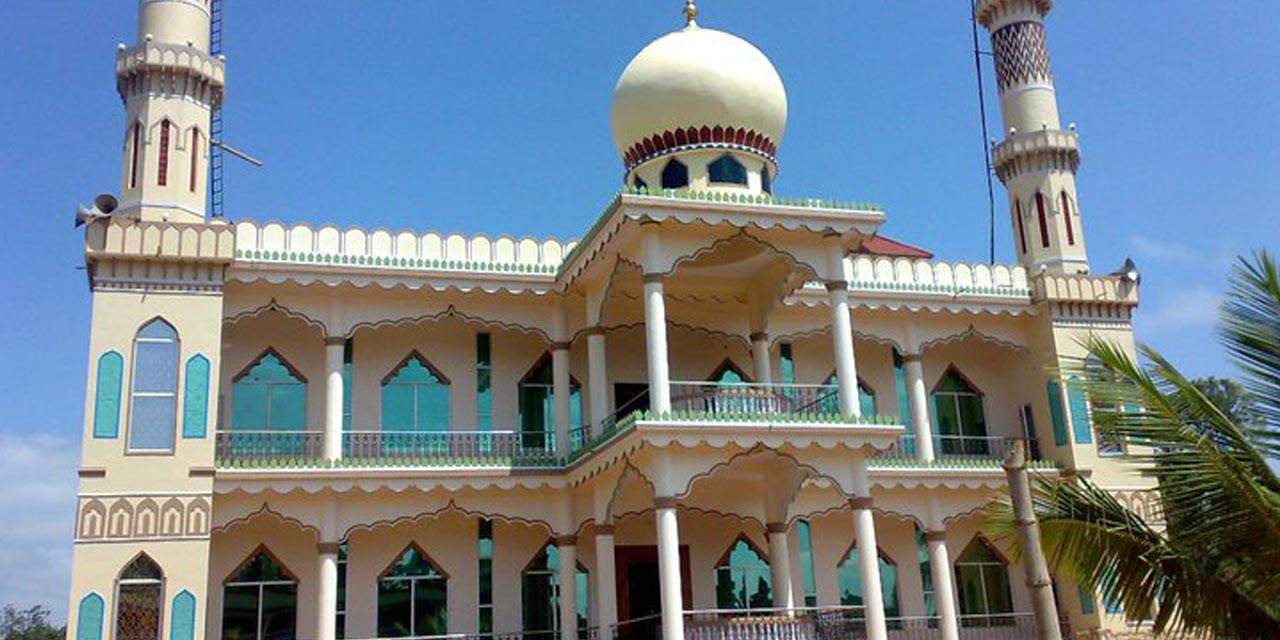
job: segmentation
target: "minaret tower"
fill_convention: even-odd
[[[203,222],[207,200],[211,113],[222,101],[224,85],[224,61],[209,55],[211,0],[139,0],[139,16],[136,43],[132,48],[120,44],[116,65],[117,87],[126,109],[123,149],[121,195],[117,215],[136,216],[145,220],[167,220],[177,222]]]
[[[1075,173],[1079,165],[1079,148],[1074,126],[1064,131],[1061,126],[1047,45],[1045,19],[1053,5],[1052,0],[977,0],[974,16],[990,33],[1006,138],[993,149],[993,165],[1009,196],[1014,242],[1020,262],[1032,269],[1060,273],[1081,273],[1089,270],[1076,187]]]

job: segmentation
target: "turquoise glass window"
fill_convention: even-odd
[[[556,417],[555,408],[552,359],[549,354],[544,354],[520,382],[518,389],[519,414],[523,445],[528,447],[545,448],[553,444]],[[577,381],[571,378],[570,391],[570,412],[569,423],[571,428],[582,424],[581,411],[581,388]]]
[[[170,640],[195,640],[195,626],[196,600],[193,594],[184,589],[173,598],[171,610],[170,625]]]
[[[93,429],[93,437],[98,438],[117,438],[119,429],[123,374],[123,357],[118,352],[108,351],[100,356],[98,360]]]
[[[265,549],[259,549],[236,570],[223,586],[222,640],[292,640],[296,637],[298,580]]]
[[[448,633],[447,591],[447,578],[417,546],[409,546],[383,574],[377,584],[377,638],[392,638],[442,635]]]
[[[923,597],[926,615],[930,617],[937,617],[937,604],[927,540],[925,532],[917,525],[914,529],[917,552],[917,557],[921,578]]]
[[[559,574],[560,559],[558,547],[548,543],[526,568],[522,575],[522,623],[526,639],[555,640],[561,627],[560,614],[560,598],[561,588]],[[574,588],[577,596],[577,627],[580,636],[585,638],[589,626],[588,573],[580,563],[577,568]]]
[[[738,160],[730,154],[725,154],[708,164],[708,171],[710,182],[714,183],[748,185],[748,177],[746,167]]]
[[[179,348],[178,335],[174,327],[158,317],[142,327],[135,338],[128,444],[130,451],[168,452],[173,450],[176,436]]]
[[[859,560],[857,546],[852,546],[838,568],[838,581],[842,606],[864,606],[863,590],[860,571],[858,565]],[[878,553],[878,561],[881,579],[881,589],[885,615],[890,618],[900,617],[900,608],[898,596],[898,576],[896,566],[882,553]]]
[[[771,194],[772,192],[772,180],[771,173],[767,164],[762,168],[761,175],[761,188],[764,193]]]
[[[210,365],[209,360],[201,354],[196,354],[186,361],[183,402],[183,426],[182,430],[184,438],[202,438],[206,436],[207,430]]]
[[[1074,440],[1077,444],[1092,444],[1092,428],[1087,397],[1083,383],[1078,377],[1072,377],[1068,379],[1067,386],[1068,405],[1071,417]]]
[[[935,437],[941,444],[941,453],[945,455],[989,455],[989,446],[983,397],[966,379],[953,369],[949,369],[937,385],[932,395],[937,433]]]
[[[804,606],[817,607],[816,580],[814,565],[811,526],[807,520],[799,520],[796,525],[798,546],[804,592]]]
[[[975,538],[965,549],[955,562],[955,576],[961,608],[961,614],[965,616],[981,616],[1012,613],[1012,599],[1007,565],[982,538]]]
[[[476,338],[477,405],[477,430],[486,431],[492,429],[492,393],[491,336],[487,333],[477,333]]]
[[[689,174],[687,166],[677,159],[670,159],[664,167],[661,173],[661,187],[664,189],[680,189],[689,186]]]
[[[244,431],[304,431],[306,427],[306,407],[307,383],[275,350],[269,350],[233,380],[233,392],[232,429]]]
[[[1061,446],[1068,444],[1068,436],[1065,415],[1063,409],[1062,394],[1059,380],[1052,377],[1047,383],[1046,387],[1055,444]]]
[[[382,430],[390,432],[398,431],[405,432],[447,431],[450,427],[450,390],[449,381],[423,358],[415,353],[409,356],[394,373],[383,381],[381,405],[382,409]]]
[[[795,368],[793,353],[793,346],[789,343],[784,343],[779,346],[780,356],[780,380],[782,384],[792,385],[796,383]]]
[[[90,593],[81,600],[78,607],[77,626],[75,640],[101,640],[103,631],[104,601],[98,593]]]
[[[907,429],[907,433],[911,434],[912,421],[909,396],[905,372],[905,362],[901,353],[895,349],[893,355],[894,387],[898,406],[899,420]]]
[[[876,393],[871,387],[861,380],[858,381],[858,398],[861,415],[866,416],[872,416],[877,415]],[[839,402],[838,393],[833,392],[823,398],[820,402],[823,408],[823,412],[832,413],[839,413]],[[833,373],[824,384],[831,387],[839,387],[838,374]]]
[[[342,422],[344,431],[350,431],[352,427],[353,401],[353,388],[352,384],[354,370],[353,361],[353,340],[349,338],[344,343],[343,367],[342,369],[343,399]]]
[[[772,607],[772,590],[770,566],[763,556],[747,541],[740,537],[733,544],[715,568],[717,607],[723,609],[751,609]]]

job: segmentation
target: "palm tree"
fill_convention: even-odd
[[[1157,481],[1164,522],[1148,522],[1121,504],[1112,494],[1082,477],[1062,480],[1039,476],[1032,487],[1045,555],[1055,572],[1100,591],[1105,601],[1119,604],[1128,612],[1155,612],[1154,631],[1244,640],[1280,637],[1280,480],[1267,461],[1280,459],[1280,278],[1273,258],[1265,251],[1239,261],[1230,277],[1227,298],[1221,311],[1220,338],[1253,401],[1247,423],[1208,396],[1157,352],[1145,346],[1139,350],[1146,363],[1143,367],[1118,346],[1095,336],[1083,341],[1090,355],[1086,378],[1097,430],[1102,436],[1126,440],[1131,446],[1129,456]],[[1009,535],[1014,527],[1011,506],[1006,501],[992,506],[989,525],[996,535]]]

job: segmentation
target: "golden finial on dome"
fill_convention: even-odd
[[[687,25],[692,27],[697,26],[695,18],[699,12],[694,0],[686,0],[683,13],[687,21]]]

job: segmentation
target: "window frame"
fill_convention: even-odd
[[[440,565],[415,542],[411,542],[399,552],[395,554],[388,565],[379,573],[375,582],[375,596],[374,611],[375,632],[378,638],[416,638],[417,609],[415,597],[419,582],[438,582],[443,585],[444,591],[445,633],[448,633],[449,610],[448,603],[448,587],[451,577]],[[412,633],[408,636],[383,636],[381,632],[381,597],[380,590],[383,583],[390,581],[403,581],[409,583],[409,629]],[[410,549],[416,551],[423,560],[434,569],[439,577],[422,576],[388,577],[388,575]]]
[[[167,576],[160,565],[147,552],[139,552],[126,562],[117,574],[114,583],[111,628],[111,638],[115,639],[121,636],[119,627],[121,615],[120,607],[122,600],[121,595],[122,587],[138,585],[156,585],[158,590],[155,598],[156,614],[156,640],[162,640],[165,635],[165,625]],[[145,559],[158,569],[161,576],[157,579],[121,578],[125,571],[141,559]]]
[[[557,638],[563,626],[560,606],[564,585],[560,584],[559,562],[564,558],[559,552],[559,547],[553,539],[548,539],[545,543],[537,548],[533,556],[520,571],[521,597],[521,634],[526,638],[550,640]],[[527,595],[525,581],[529,575],[547,575],[550,594],[547,605],[550,609],[551,629],[527,629],[524,615]],[[588,580],[587,599],[576,598],[577,616],[585,615],[589,627],[590,621],[590,573],[586,566],[575,558],[575,583],[573,587],[577,596],[580,579],[584,577]],[[557,564],[554,569],[536,568],[539,558],[549,557],[548,551],[553,548],[557,550]],[[578,624],[578,636],[585,637],[587,628]]]
[[[545,351],[534,362],[517,382],[517,412],[516,421],[518,425],[522,444],[527,443],[526,434],[536,434],[551,435],[551,443],[554,444],[555,427],[554,374],[553,357],[551,351]],[[531,391],[540,389],[545,391],[544,403],[548,399],[552,401],[551,413],[543,415],[544,424],[542,432],[525,430],[525,395],[526,389]],[[578,422],[582,422],[582,386],[575,376],[570,375],[570,414],[569,427],[571,431],[583,426],[573,422],[575,396],[577,403]],[[552,382],[531,382],[545,367],[552,378]]]
[[[1009,616],[1014,613],[1013,590],[1013,580],[1009,573],[1011,564],[996,547],[980,535],[975,535],[956,557],[952,564],[953,579],[957,590],[956,597],[962,626],[966,626],[964,618],[982,618],[985,627],[991,625],[994,618]],[[1004,570],[1006,594],[1010,605],[1009,611],[992,612],[990,593],[991,586],[987,584],[985,571],[979,570],[977,574],[980,580],[983,613],[965,612],[965,601],[960,573],[961,567],[992,567],[997,566]],[[967,551],[975,544],[982,545],[997,558],[998,562],[967,562],[963,560]]]
[[[671,157],[663,166],[659,175],[660,185],[663,190],[671,190],[686,189],[690,187],[691,183],[691,177],[688,165],[677,158]],[[681,167],[684,174],[683,176],[684,184],[668,186],[667,171],[675,166]]]
[[[731,542],[713,566],[713,584],[716,590],[717,608],[722,609],[748,611],[756,608],[751,606],[750,593],[744,594],[747,598],[746,607],[740,607],[722,604],[719,599],[719,593],[720,575],[722,571],[729,571],[731,579],[735,572],[744,572],[745,579],[745,571],[758,571],[760,567],[738,567],[728,564],[731,556],[736,549],[739,543],[743,543],[754,552],[763,564],[770,591],[770,601],[767,607],[772,607],[772,597],[775,586],[772,581],[772,565],[769,555],[764,552],[744,533],[740,532]],[[743,585],[749,584],[744,580]]]
[[[379,384],[379,430],[384,433],[448,433],[452,428],[452,408],[453,396],[452,382],[443,372],[417,350],[414,349],[394,366],[382,379]],[[412,429],[386,430],[385,389],[390,385],[414,387]],[[422,425],[418,394],[418,387],[443,387],[446,393],[445,398],[445,414],[442,429],[424,429],[418,428]],[[439,381],[435,383],[413,382],[393,382],[403,369],[416,360]]]
[[[269,382],[263,383],[268,390],[265,421],[262,429],[243,429],[242,432],[257,432],[304,433],[309,430],[309,404],[310,385],[306,376],[278,351],[273,347],[267,347],[258,356],[254,358],[232,378],[231,383],[232,411],[230,416],[232,433],[236,431],[235,414],[236,410],[234,401],[236,388],[240,381],[249,375],[251,371],[262,363],[263,359],[270,355],[276,359],[298,382],[293,384],[300,384],[303,388],[303,424],[300,430],[273,429],[271,418],[272,386],[284,386],[285,383],[277,383]]]
[[[731,153],[726,152],[707,163],[708,182],[712,185],[718,185],[749,186],[749,173],[745,164]],[[727,171],[722,167],[727,164],[732,168],[731,173],[741,170],[741,182],[735,179],[725,180],[716,180],[716,171]],[[736,176],[727,176],[723,175],[719,177],[735,178]]]
[[[977,455],[988,455],[991,436],[988,417],[987,396],[979,387],[954,364],[949,364],[932,388],[929,394],[932,412],[931,418],[934,424],[935,449],[945,450],[946,438],[958,438],[960,452],[954,455],[969,455],[966,443],[975,439],[979,445]],[[982,416],[981,435],[971,434],[966,431],[964,417],[960,402],[961,397],[971,397],[976,400]],[[939,399],[943,397],[951,398],[958,423],[956,433],[944,433],[941,428]],[[953,376],[961,381],[970,391],[966,392],[942,390],[942,386]]]
[[[298,589],[301,584],[296,575],[264,544],[257,546],[223,581],[222,614],[220,618],[220,635],[225,636],[226,602],[226,588],[231,587],[257,587],[255,634],[253,640],[266,640],[263,626],[264,588],[272,586],[294,586],[294,626],[293,635],[295,640],[298,635]],[[250,581],[237,581],[233,579],[261,555],[265,555],[281,572],[292,580]]]
[[[129,370],[129,389],[127,419],[126,423],[127,431],[124,444],[126,455],[155,456],[174,455],[177,445],[177,432],[181,411],[180,392],[184,381],[181,336],[176,327],[162,316],[155,316],[140,325],[133,338],[131,346],[131,360]],[[158,344],[171,342],[167,340],[141,338],[141,333],[156,322],[162,323],[172,331],[173,338],[174,358],[173,391],[169,394],[173,400],[173,408],[170,424],[171,437],[169,446],[165,449],[137,447],[133,446],[134,421],[136,414],[135,399],[139,397],[146,398],[159,398],[166,397],[165,392],[137,392],[137,387],[139,360],[138,347],[140,343],[153,343]]]
[[[893,598],[894,610],[892,614],[887,606],[888,602],[885,598],[884,571],[881,569],[881,589],[882,603],[886,605],[884,609],[886,618],[902,618],[901,578],[902,574],[901,568],[895,560],[887,553],[883,547],[877,546],[877,562],[892,568],[894,573]],[[865,589],[861,582],[860,567],[856,562],[853,567],[858,574],[858,584],[861,592],[862,605],[847,605],[843,604],[844,596],[844,590],[840,583],[840,569],[850,562],[853,556],[859,552],[856,536],[836,563],[836,583],[838,595],[842,606],[862,607],[865,611]]]

